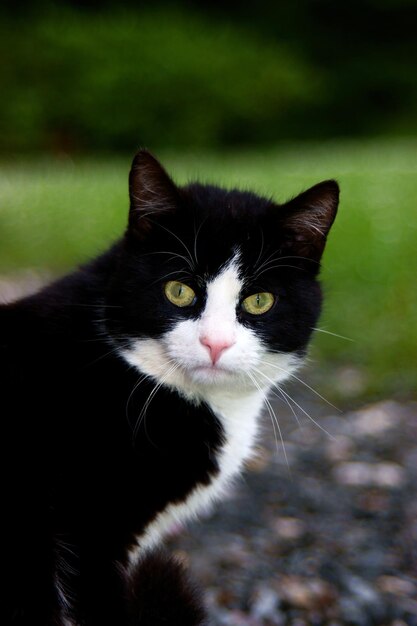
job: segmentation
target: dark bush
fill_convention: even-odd
[[[417,90],[410,76],[416,54],[415,39],[406,23],[400,37],[400,17],[408,7],[404,0],[395,22],[388,19],[394,10],[389,4],[378,7],[368,0],[359,7],[343,5],[342,21],[327,0],[275,3],[269,10],[263,0],[255,12],[229,4],[204,12],[153,5],[153,9],[136,9],[128,2],[123,9],[108,2],[105,12],[92,3],[85,9],[57,2],[42,13],[35,3],[26,0],[19,13],[14,3],[6,3],[0,25],[0,64],[2,95],[0,102],[0,151],[57,150],[130,150],[137,146],[214,147],[229,145],[270,143],[280,139],[300,139],[339,135],[416,132],[417,128]]]

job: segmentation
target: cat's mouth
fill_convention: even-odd
[[[236,373],[228,368],[215,364],[211,364],[209,365],[196,365],[188,369],[188,374],[195,382],[206,383],[211,383],[229,380]]]
[[[215,364],[216,365],[202,365],[196,366],[192,369],[195,371],[200,371],[210,373],[215,373],[213,372],[222,373],[226,373],[231,374],[230,370],[223,367]]]

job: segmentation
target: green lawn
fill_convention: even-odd
[[[359,396],[415,395],[417,376],[417,140],[375,141],[361,142],[336,142],[314,145],[291,145],[274,150],[217,154],[179,154],[167,153],[159,155],[179,183],[193,178],[256,190],[282,200],[323,179],[333,177],[339,181],[342,191],[340,212],[330,238],[324,259],[322,276],[327,298],[320,328],[350,338],[351,341],[318,332],[312,350],[309,380],[314,380],[316,370],[323,374],[317,387],[332,397],[343,396],[354,400]],[[131,157],[83,160],[32,160],[3,163],[0,170],[0,275],[25,268],[47,269],[60,274],[104,249],[124,229],[127,213],[127,175]]]

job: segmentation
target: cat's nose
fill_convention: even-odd
[[[209,336],[201,336],[200,339],[200,343],[205,346],[209,349],[210,355],[213,365],[218,361],[222,353],[233,345],[234,345],[235,341],[234,339],[226,340],[228,339],[220,339]]]

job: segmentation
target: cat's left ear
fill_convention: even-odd
[[[134,156],[129,176],[129,194],[130,198],[129,229],[136,235],[143,239],[150,230],[155,220],[160,216],[174,211],[178,204],[178,189],[157,159],[146,150],[141,150]]]
[[[326,180],[310,188],[280,207],[280,220],[288,239],[288,244],[293,248],[293,252],[299,256],[319,260],[323,252],[327,236],[336,216],[339,199],[339,186],[335,180]]]

